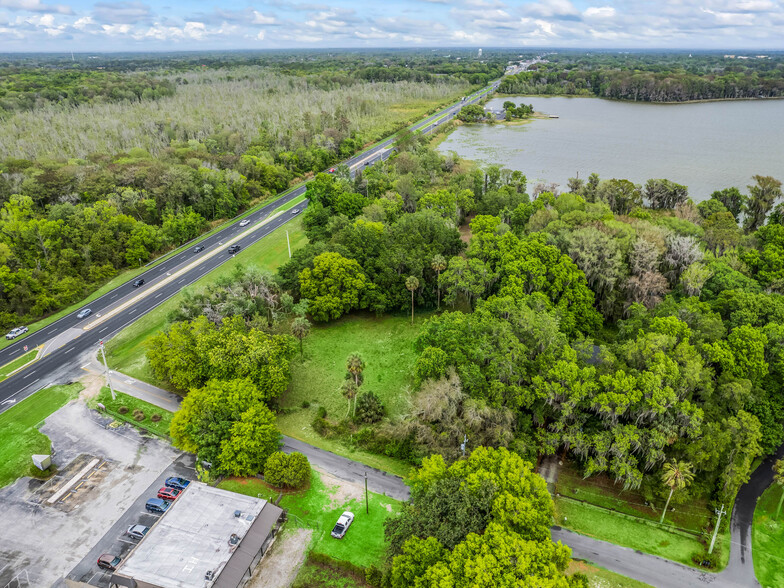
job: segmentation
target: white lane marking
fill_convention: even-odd
[[[19,352],[20,350],[21,352],[21,348],[18,348],[8,354],[11,355]]]
[[[132,314],[136,312],[138,310],[136,309],[131,309],[133,310],[129,311],[129,314]]]
[[[26,375],[22,377],[25,379],[29,377],[34,374],[36,370],[34,370],[30,372]]]
[[[69,349],[64,352],[64,353],[68,353],[74,350],[74,347],[73,347]]]
[[[162,294],[163,296],[163,292],[160,293],[155,296],[155,299],[159,298]]]
[[[105,327],[99,331],[98,332],[99,334],[103,332],[109,328],[107,327]]]
[[[57,329],[54,329],[50,331],[46,334],[51,334],[55,332],[56,332]]]

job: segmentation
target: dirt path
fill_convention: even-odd
[[[102,387],[106,385],[105,379],[103,376],[95,374],[89,374],[84,376],[79,380],[84,386],[84,388],[79,395],[81,400],[86,401],[96,396],[100,393]]]
[[[269,552],[265,555],[246,588],[287,588],[292,585],[306,556],[307,547],[311,539],[312,531],[303,529],[287,529],[278,537]]]

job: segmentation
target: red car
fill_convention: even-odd
[[[179,496],[182,491],[180,490],[168,487],[163,487],[158,491],[157,496],[158,498],[166,500],[174,500]]]
[[[112,571],[116,570],[117,566],[122,562],[121,558],[112,554],[104,554],[99,557],[97,563],[98,567]]]
[[[333,167],[328,170],[328,173],[334,173],[336,172],[336,168]]]

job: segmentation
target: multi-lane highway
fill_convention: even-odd
[[[131,280],[85,305],[92,310],[92,315],[79,320],[74,312],[40,330],[18,339],[12,344],[0,351],[0,365],[4,365],[22,355],[26,345],[30,349],[44,344],[47,354],[29,367],[0,382],[0,412],[56,379],[61,379],[70,372],[79,368],[78,359],[84,352],[96,347],[99,340],[105,340],[145,314],[231,257],[227,250],[229,244],[238,243],[243,249],[261,239],[302,212],[307,205],[307,201],[277,215],[270,216],[274,210],[304,194],[307,186],[303,184],[275,201],[245,216],[252,223],[247,227],[240,227],[238,219],[201,241],[202,251],[194,252],[193,247],[187,247],[133,279],[144,278],[145,284],[133,289]],[[427,133],[455,116],[463,106],[479,101],[483,96],[497,87],[499,79],[483,89],[411,126],[411,130]],[[354,172],[390,156],[396,138],[392,136],[344,162]]]

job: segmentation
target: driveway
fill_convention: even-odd
[[[53,460],[62,473],[60,479],[47,483],[25,477],[0,490],[0,517],[4,531],[0,536],[0,588],[16,579],[10,586],[47,588],[64,576],[91,550],[96,538],[107,531],[179,454],[166,443],[140,436],[136,431],[127,428],[107,429],[104,421],[79,401],[73,401],[47,418],[40,430],[52,440],[55,453]],[[75,488],[53,504],[48,504],[47,499],[73,475],[95,459],[99,461]],[[67,465],[75,463],[71,471],[66,473]]]

